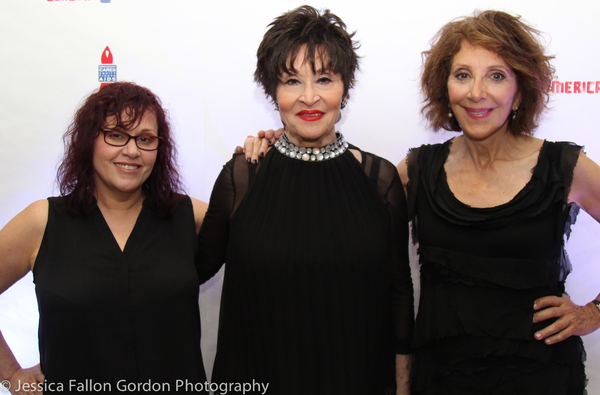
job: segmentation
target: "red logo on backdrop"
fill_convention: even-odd
[[[101,65],[98,66],[98,80],[101,84],[101,87],[113,82],[117,82],[117,66],[113,64],[113,55],[109,47],[107,46],[102,53],[101,60]]]
[[[551,92],[554,93],[579,94],[589,94],[600,93],[600,81],[566,81],[562,82],[557,80],[552,82]]]

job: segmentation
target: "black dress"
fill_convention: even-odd
[[[413,293],[407,254],[408,232],[404,191],[395,167],[390,163],[364,151],[361,164],[349,150],[334,159],[318,162],[306,162],[290,158],[272,149],[257,167],[247,163],[242,156],[236,156],[225,165],[214,187],[208,211],[200,233],[201,281],[211,277],[226,262],[222,295],[217,352],[213,375],[213,383],[259,383],[268,386],[268,395],[384,395],[394,390],[394,353],[410,353],[413,318]],[[264,393],[256,386],[251,394]]]
[[[413,219],[415,235],[418,239],[421,271],[421,296],[415,331],[416,345],[414,375],[414,394],[487,394],[568,395],[584,393],[585,379],[583,364],[584,354],[581,339],[575,336],[550,347],[532,335],[552,322],[532,323],[534,299],[545,296],[562,296],[566,277],[571,269],[564,247],[564,240],[577,213],[577,205],[569,206],[567,200],[575,166],[581,147],[568,143],[544,142],[530,181],[509,203],[489,208],[473,208],[458,201],[448,187],[444,167],[451,145],[450,141],[443,144],[421,146],[409,153],[409,216]]]
[[[64,198],[49,198],[48,222],[33,271],[40,316],[39,327],[39,340],[41,367],[48,384],[44,393],[197,393],[187,384],[204,383],[206,379],[200,349],[199,284],[195,266],[197,243],[193,210],[190,199],[186,197],[171,216],[160,218],[155,216],[150,202],[146,200],[125,247],[122,252],[97,206],[89,216],[74,216],[64,210]],[[150,391],[137,387],[139,383],[146,384]]]

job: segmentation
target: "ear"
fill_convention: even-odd
[[[517,110],[521,103],[521,93],[522,92],[518,91],[513,99],[513,102],[511,108],[514,112],[515,111]]]

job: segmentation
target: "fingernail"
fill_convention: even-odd
[[[264,152],[260,152],[259,157],[262,157],[260,158],[264,157],[265,153],[264,155]]]
[[[541,339],[542,335],[540,333],[536,333],[535,336],[538,340]]]
[[[268,144],[271,145],[272,143],[271,139],[270,141],[269,139]]]
[[[250,163],[251,163],[251,158],[249,158],[251,157],[247,158],[247,162]]]
[[[257,160],[255,159],[256,160],[252,160],[252,164],[256,165],[257,164]]]

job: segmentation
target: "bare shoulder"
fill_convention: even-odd
[[[10,231],[20,231],[27,232],[31,235],[35,234],[40,236],[40,243],[47,224],[49,204],[48,200],[44,199],[33,202],[11,220],[2,230],[3,231],[6,229]]]
[[[409,181],[407,160],[408,162],[408,156],[407,156],[398,163],[397,168],[399,175],[405,189]]]
[[[192,197],[190,197],[192,203],[196,226],[196,233],[198,234],[204,218],[208,207],[208,203],[202,201]]]
[[[569,196],[569,203],[576,203],[598,221],[600,221],[600,166],[581,151],[573,172],[573,179]]]
[[[0,231],[0,293],[7,288],[33,268],[44,234],[47,223],[49,202],[46,200],[40,200],[31,204],[9,221]]]
[[[356,149],[350,149],[351,152],[355,157],[359,163],[362,163],[362,159],[363,160],[361,151]]]

